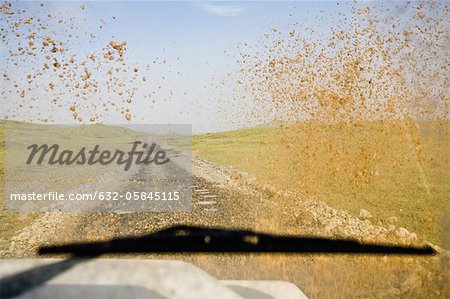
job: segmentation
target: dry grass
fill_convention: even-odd
[[[284,188],[297,190],[325,201],[334,206],[347,209],[356,213],[363,207],[369,210],[381,221],[392,215],[398,216],[400,224],[419,233],[421,237],[442,241],[439,236],[440,225],[428,225],[418,229],[413,229],[428,218],[438,219],[448,204],[448,189],[445,184],[448,180],[448,158],[445,154],[448,147],[448,123],[433,123],[423,124],[418,127],[399,123],[366,123],[353,126],[343,124],[326,126],[308,123],[286,128],[264,128],[195,136],[193,145],[196,153],[217,162],[234,166],[256,175],[259,179]],[[450,276],[450,259],[448,254],[431,257],[399,257],[332,255],[297,256],[293,255],[248,255],[244,256],[218,255],[179,256],[179,258],[197,265],[220,279],[258,279],[285,280],[295,283],[311,298],[450,298],[450,290],[447,283]],[[0,221],[2,225],[1,250],[6,249],[11,237],[19,230],[29,224],[37,214],[20,214],[1,210]],[[419,138],[421,149],[416,152],[417,161],[413,160],[414,156],[411,152],[410,142]],[[421,165],[426,179],[427,189],[416,163]],[[410,137],[403,139],[398,137],[406,133],[405,127]],[[3,130],[0,126],[0,139],[4,142]],[[397,213],[394,207],[401,207],[404,213]],[[342,169],[338,172],[332,172],[337,165]],[[365,161],[364,157],[370,157],[377,153],[376,157]],[[4,159],[0,159],[2,172]],[[353,174],[363,173],[362,178]],[[5,148],[0,147],[1,155]],[[274,215],[275,222],[279,215]]]
[[[398,122],[380,122],[342,123],[331,125],[304,123],[282,128],[261,128],[222,133],[194,136],[193,143],[194,153],[216,162],[233,166],[256,176],[259,180],[270,183],[280,188],[293,190],[323,201],[336,208],[341,208],[358,215],[360,209],[366,209],[374,215],[376,222],[381,221],[384,225],[389,217],[395,216],[399,219],[397,224],[417,233],[422,238],[441,245],[444,232],[442,222],[450,213],[450,190],[448,184],[450,180],[449,135],[449,122],[426,122],[418,123],[410,121]]]
[[[23,228],[29,225],[38,214],[36,213],[23,213],[7,211],[5,208],[3,199],[4,181],[3,179],[4,175],[4,158],[5,150],[4,145],[5,141],[4,134],[4,128],[2,124],[0,127],[0,165],[1,181],[0,196],[2,199],[0,203],[0,224],[2,229],[2,233],[0,235],[0,252],[8,249],[10,242],[12,236]]]
[[[104,142],[108,142],[116,144],[124,144],[129,141],[131,137],[127,135],[128,129],[100,125],[96,125],[81,127],[74,127],[71,131],[64,127],[40,125],[18,122],[4,121],[0,123],[0,159],[1,185],[0,195],[2,199],[0,203],[0,223],[2,230],[0,237],[0,252],[8,249],[12,237],[18,232],[32,223],[41,213],[37,212],[15,212],[6,209],[3,198],[4,194],[5,151],[5,135],[7,135],[8,141],[12,142],[9,146],[9,150],[17,155],[13,158],[18,161],[22,161],[26,152],[22,150],[17,150],[13,147],[31,139],[29,138],[34,138],[50,136],[54,142],[62,139],[61,143],[67,144],[84,142],[89,145],[93,141],[103,137]]]
[[[361,208],[369,210],[376,220],[385,224],[388,217],[395,216],[399,219],[397,224],[417,233],[422,238],[448,247],[448,228],[440,221],[449,214],[450,194],[448,186],[450,165],[448,151],[450,126],[448,122],[384,122],[342,123],[330,125],[303,123],[281,128],[260,128],[194,136],[193,141],[194,153],[216,162],[238,168],[256,176],[260,181],[267,182],[281,188],[293,190],[326,202],[333,207],[345,209],[357,215]],[[200,257],[192,261],[211,273],[225,279],[283,279],[296,283],[310,298],[449,298],[450,259],[447,254],[431,257],[391,257],[332,255],[299,257],[289,256],[215,257]]]

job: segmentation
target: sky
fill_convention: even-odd
[[[133,115],[132,123],[153,123],[158,124],[177,123],[192,124],[194,133],[221,131],[256,125],[246,115],[252,108],[251,101],[239,103],[231,99],[242,95],[237,95],[235,77],[239,70],[236,60],[242,45],[258,45],[263,35],[273,28],[282,29],[297,21],[311,27],[322,34],[326,34],[333,19],[338,11],[349,13],[352,2],[315,1],[239,2],[197,2],[141,1],[137,2],[101,1],[50,1],[42,9],[37,1],[14,4],[32,14],[44,16],[48,13],[65,18],[71,17],[79,30],[93,33],[98,37],[93,42],[82,36],[71,45],[79,53],[101,52],[102,48],[112,40],[127,42],[126,62],[140,67],[150,65],[149,82],[138,85],[132,109]],[[49,115],[57,123],[75,123],[66,106],[58,108],[48,104],[49,92],[36,88],[29,93],[38,101],[31,109],[23,109],[17,112],[17,94],[2,94],[2,108],[4,116],[14,114],[14,120],[37,121],[33,118],[39,110],[42,115]],[[22,76],[28,66],[16,66],[6,63],[9,48],[14,42],[2,48],[1,57],[2,72],[6,72],[13,78]],[[98,122],[117,124],[124,122],[122,115],[110,112]],[[63,25],[54,25],[50,29],[61,36],[67,34]],[[2,82],[2,89],[12,88],[11,82]],[[152,99],[144,99],[144,95],[153,92]],[[43,77],[43,86],[48,78]],[[152,63],[156,60],[165,64]],[[81,3],[86,8],[80,9]],[[40,63],[39,59],[32,63]]]

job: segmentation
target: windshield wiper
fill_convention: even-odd
[[[258,233],[248,230],[236,230],[182,226],[176,226],[153,233],[138,237],[118,238],[103,242],[74,243],[65,245],[41,247],[38,252],[42,255],[47,254],[71,254],[70,259],[28,270],[0,279],[0,298],[11,298],[41,285],[53,277],[67,270],[78,263],[97,257],[103,254],[132,253],[300,253],[333,253],[356,254],[373,254],[432,255],[438,253],[430,246],[408,246],[365,244],[354,240],[275,235],[271,234]]]
[[[379,254],[432,255],[437,252],[429,245],[418,246],[384,245],[363,243],[354,240],[295,236],[288,236],[260,233],[248,230],[237,230],[183,226],[175,226],[150,234],[137,237],[116,238],[109,241],[101,242],[74,243],[63,245],[41,247],[38,252],[42,255],[47,254],[71,254],[75,256],[96,256],[104,254],[133,253],[304,253]]]

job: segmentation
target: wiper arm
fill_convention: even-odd
[[[46,246],[39,249],[39,254],[71,254],[75,256],[96,256],[104,254],[133,253],[332,253],[355,254],[373,254],[432,255],[437,251],[430,246],[410,246],[390,245],[368,244],[353,240],[294,236],[286,236],[253,232],[249,230],[234,230],[185,226],[176,226],[153,233],[138,237],[117,238],[104,242],[75,243],[56,246]]]

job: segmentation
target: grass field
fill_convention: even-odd
[[[446,232],[441,221],[450,214],[450,183],[449,131],[450,127],[448,122],[404,122],[374,122],[370,123],[322,125],[311,123],[305,123],[284,127],[257,128],[221,133],[199,135],[193,136],[193,147],[194,153],[215,162],[226,165],[230,165],[255,175],[258,179],[284,189],[294,190],[306,196],[311,196],[324,201],[334,207],[345,209],[357,215],[362,208],[371,212],[376,220],[385,223],[389,217],[395,216],[399,219],[397,224],[417,233],[422,238],[442,245],[442,236]],[[3,230],[2,239],[7,240],[19,229],[28,225],[37,213],[20,214],[4,211],[3,206],[0,215]],[[90,126],[87,138],[112,135],[115,142],[123,136],[105,126]],[[0,127],[0,171],[4,172],[4,123]],[[18,134],[36,126],[27,124],[16,124],[12,131],[16,130]],[[20,136],[16,136],[17,141],[21,141]]]
[[[325,125],[313,123],[302,123],[285,127],[259,128],[193,136],[193,153],[215,162],[235,167],[254,175],[260,180],[282,188],[299,192],[305,196],[311,196],[323,201],[336,208],[345,209],[358,216],[360,209],[366,209],[373,214],[375,222],[379,221],[387,225],[387,218],[394,216],[398,218],[397,226],[402,226],[417,233],[419,237],[441,245],[444,232],[443,221],[445,217],[449,218],[450,208],[450,191],[449,122],[435,121],[419,122],[407,121],[387,121]]]
[[[1,182],[0,195],[2,199],[0,203],[0,223],[2,228],[2,232],[0,238],[0,251],[6,250],[8,248],[10,239],[17,231],[30,224],[37,215],[37,213],[29,213],[25,214],[23,213],[6,211],[4,205],[3,197],[4,185],[4,173],[5,137],[5,133],[4,126],[2,123],[0,126],[0,162]]]
[[[23,228],[28,226],[37,217],[42,213],[36,212],[16,212],[7,210],[3,202],[4,190],[5,162],[5,139],[8,139],[8,150],[14,153],[14,161],[10,160],[10,162],[21,161],[14,170],[19,171],[24,167],[22,161],[26,160],[25,153],[23,149],[23,143],[32,140],[43,140],[49,143],[52,142],[72,147],[77,144],[82,144],[87,145],[95,143],[101,139],[103,144],[125,145],[134,139],[134,135],[130,133],[130,129],[100,125],[96,125],[81,127],[79,126],[70,128],[58,126],[50,126],[8,121],[6,122],[0,122],[0,170],[2,175],[0,193],[2,200],[0,203],[0,224],[2,228],[2,232],[0,235],[0,251],[8,249],[11,237]],[[47,172],[52,171],[47,166],[43,171]]]
[[[449,203],[448,178],[448,123],[425,123],[418,126],[412,123],[367,123],[354,125],[344,124],[326,126],[306,123],[284,128],[260,128],[193,136],[193,152],[221,164],[232,165],[253,174],[262,180],[283,188],[299,191],[306,196],[314,196],[336,207],[344,208],[357,214],[360,208],[368,209],[379,221],[395,215],[399,218],[399,224],[419,233],[421,237],[438,243],[441,228],[439,221]],[[328,256],[253,255],[244,257],[207,255],[195,257],[195,263],[208,272],[222,279],[282,279],[296,283],[311,298],[364,298],[381,296],[381,290],[393,295],[388,298],[423,298],[427,297],[448,298],[448,289],[445,282],[449,272],[448,264],[441,263],[441,257],[397,257],[332,255]],[[0,251],[7,249],[12,236],[32,222],[40,213],[21,213],[5,211],[2,204],[0,211],[0,222],[2,233],[0,237]],[[104,126],[93,126],[88,136],[115,134],[116,130]],[[0,169],[4,173],[4,127],[0,124]],[[168,142],[180,144],[182,148],[189,140],[172,137]],[[17,124],[16,133],[32,127],[28,124]],[[74,140],[82,141],[83,137],[77,136]]]

